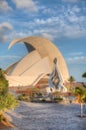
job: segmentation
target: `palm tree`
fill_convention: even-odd
[[[78,101],[79,103],[84,102],[84,101],[86,94],[86,90],[83,89],[79,87],[76,87],[75,89],[75,93],[78,97]]]
[[[82,78],[86,78],[86,72],[85,71],[82,75]],[[85,88],[86,86],[86,85],[83,81],[82,83]]]
[[[86,73],[85,71],[82,75],[83,78],[86,78]]]
[[[83,103],[86,102],[86,90],[83,89],[79,87],[76,87],[75,89],[75,93],[78,97],[78,102],[79,102],[81,107],[80,108],[81,114],[80,114],[82,118],[83,116]]]
[[[73,76],[70,76],[68,80],[70,82],[69,91],[72,91],[74,89],[73,84],[73,83],[75,80]]]

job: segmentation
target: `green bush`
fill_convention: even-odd
[[[0,123],[4,118],[5,120],[4,113],[5,112],[9,109],[13,109],[14,108],[18,105],[18,101],[16,100],[14,96],[8,93],[8,82],[5,77],[4,72],[1,68],[0,71]]]
[[[30,101],[30,99],[27,95],[23,94],[22,94],[18,96],[18,100],[23,101]]]
[[[59,102],[63,100],[63,98],[61,97],[55,97],[54,100],[55,101]]]
[[[40,101],[45,102],[46,102],[46,99],[44,98]]]
[[[14,96],[8,93],[9,94],[3,95],[1,95],[0,98],[0,112],[10,109],[12,109],[18,105],[18,101],[16,100]]]

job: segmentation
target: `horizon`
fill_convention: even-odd
[[[67,64],[70,75],[71,76],[72,75],[75,79],[77,81],[82,82],[86,82],[86,81],[82,76],[83,73],[86,72],[86,1],[84,0],[52,0],[47,1],[45,0],[20,0],[22,1],[16,0],[0,0],[0,16],[1,14],[0,21],[0,68],[5,69],[10,65],[15,62],[19,60],[27,54],[27,51],[24,45],[25,44],[19,43],[14,46],[9,50],[8,51],[8,47],[11,41],[16,38],[23,38],[29,36],[40,36],[48,39],[53,43],[55,44],[62,54]]]

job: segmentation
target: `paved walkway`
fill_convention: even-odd
[[[86,118],[81,118],[77,116],[80,114],[80,106],[78,105],[68,104],[70,105],[65,105],[53,103],[43,103],[45,104],[37,103],[29,103],[21,102],[19,107],[14,110],[16,111],[9,112],[9,115],[11,115],[11,117],[15,125],[15,128],[11,128],[3,129],[4,130],[86,130]]]

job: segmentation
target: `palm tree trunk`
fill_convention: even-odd
[[[83,103],[81,101],[80,106],[80,113],[82,114],[80,114],[82,118],[83,116]]]
[[[78,97],[77,100],[79,104],[81,102],[81,98],[80,94],[78,94]]]

